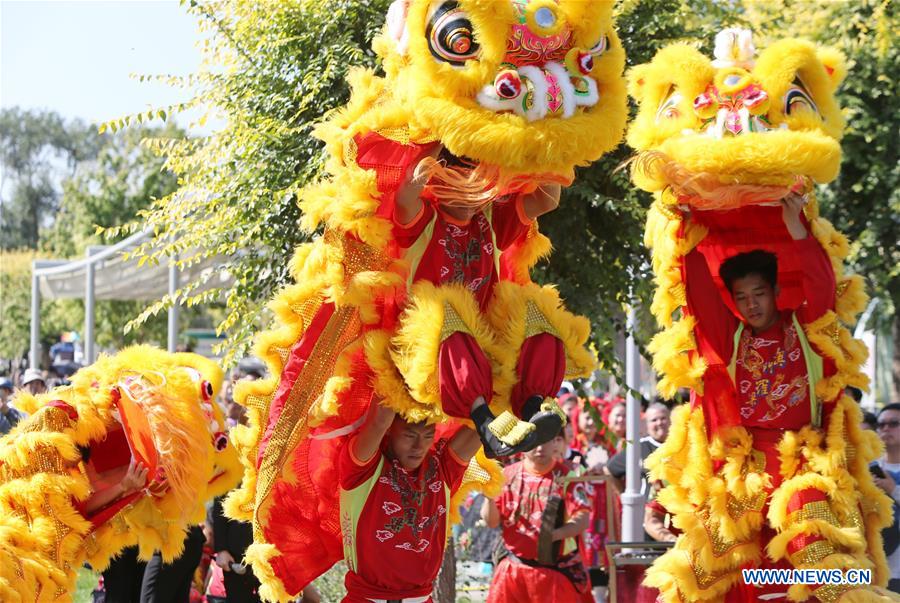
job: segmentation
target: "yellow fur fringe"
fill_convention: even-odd
[[[215,450],[210,422],[201,406],[201,380],[209,381],[217,393],[221,383],[221,370],[209,360],[192,354],[169,354],[143,345],[123,350],[114,357],[102,356],[96,363],[75,373],[70,387],[57,389],[27,401],[34,413],[0,441],[0,594],[4,601],[56,600],[73,592],[77,569],[87,560],[100,572],[122,548],[139,543],[141,558],[147,558],[159,549],[167,561],[181,553],[186,528],[205,517],[204,501],[233,487],[239,478],[236,454],[231,445],[222,451]],[[145,390],[134,395],[150,423],[170,488],[160,497],[143,496],[95,529],[73,504],[88,499],[91,491],[78,448],[101,439],[118,424],[112,392],[115,387],[126,396],[127,379],[143,381]],[[45,404],[60,399],[78,412],[74,421],[62,410]],[[217,432],[225,430],[224,415],[213,403],[212,410]]]

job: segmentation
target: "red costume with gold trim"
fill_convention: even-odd
[[[256,350],[269,366],[272,378],[238,387],[235,396],[249,408],[250,426],[237,429],[234,438],[242,452],[246,478],[225,506],[232,517],[253,521],[255,544],[246,552],[268,600],[288,600],[343,556],[334,467],[343,441],[359,427],[373,393],[408,420],[443,422],[450,416],[466,416],[474,394],[489,398],[494,413],[515,408],[525,389],[553,395],[563,372],[571,377],[592,371],[595,359],[584,348],[590,324],[564,310],[556,290],[531,283],[528,270],[550,247],[548,240],[503,203],[545,181],[570,182],[576,166],[595,160],[619,143],[627,112],[623,77],[624,54],[612,25],[612,2],[571,0],[461,0],[457,1],[399,0],[391,6],[386,29],[372,44],[383,60],[384,78],[363,69],[350,73],[351,101],[317,130],[328,150],[327,178],[302,192],[303,228],[311,232],[323,227],[324,235],[298,249],[290,267],[295,281],[272,302],[278,325],[258,337]],[[426,234],[420,250],[399,231],[394,217],[398,192],[435,143],[469,164],[491,191],[464,240],[465,247],[441,258],[440,239]],[[499,469],[481,456],[464,478],[460,495],[473,486],[498,489]],[[455,270],[478,254],[478,261],[459,274],[443,275],[441,267]],[[458,225],[433,224],[442,237]],[[533,371],[532,363],[556,367],[557,371]],[[488,278],[490,283],[470,290],[477,278]],[[442,199],[456,197],[444,187]],[[494,237],[509,245],[498,249]]]
[[[692,405],[676,410],[668,440],[648,460],[652,477],[668,484],[657,496],[682,532],[675,545],[648,570],[645,583],[659,588],[663,601],[756,601],[763,597],[801,601],[894,601],[882,588],[842,584],[746,585],[740,571],[745,568],[872,569],[874,584],[883,585],[888,578],[879,530],[890,522],[890,501],[873,483],[867,467],[880,448],[875,433],[860,431],[860,410],[842,391],[847,385],[866,386],[859,369],[866,350],[845,328],[865,302],[860,278],[842,274],[848,243],[818,212],[811,182],[827,182],[837,175],[843,121],[833,93],[846,71],[840,55],[799,40],[777,41],[756,57],[749,31],[727,29],[716,38],[716,59],[712,62],[690,46],[678,44],[662,49],[649,64],[636,67],[629,76],[630,91],[641,107],[627,138],[640,153],[632,171],[635,183],[657,196],[647,220],[646,241],[651,247],[658,289],[651,308],[664,330],[650,344],[656,368],[664,375],[659,388],[668,395],[680,387],[692,388]],[[754,334],[745,328],[718,276],[719,266],[727,257],[758,248],[777,254],[780,320],[770,331]],[[794,242],[783,223],[780,200],[793,190],[810,197],[803,212],[808,238]]]
[[[122,549],[137,544],[140,557],[147,560],[158,550],[167,562],[180,556],[187,528],[205,518],[205,502],[234,488],[240,477],[239,461],[225,433],[225,417],[213,399],[221,386],[222,372],[212,361],[192,353],[171,354],[146,346],[135,346],[102,358],[72,375],[71,384],[34,397],[22,390],[14,397],[17,408],[33,413],[0,441],[0,602],[69,601],[76,590],[77,572],[85,562],[101,572]],[[88,500],[103,489],[119,485],[133,459],[148,468],[147,486],[89,511]]]

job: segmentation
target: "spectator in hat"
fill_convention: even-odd
[[[37,395],[47,392],[47,387],[46,382],[42,373],[40,370],[33,368],[29,368],[24,372],[22,382],[22,387],[33,395]]]
[[[0,436],[5,435],[24,417],[24,414],[9,405],[9,401],[12,395],[14,387],[12,382],[7,378],[0,378]]]

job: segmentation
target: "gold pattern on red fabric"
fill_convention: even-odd
[[[830,584],[828,585],[824,585],[816,589],[813,593],[820,603],[833,603],[839,600],[841,596],[852,587],[845,585]]]
[[[443,307],[444,311],[443,322],[441,327],[440,342],[442,343],[453,334],[458,332],[472,335],[472,332],[449,302],[444,301]]]
[[[799,551],[790,556],[791,563],[796,567],[808,566],[820,563],[824,559],[828,556],[835,553],[835,547],[828,541],[823,539],[813,542]]]
[[[345,349],[361,336],[362,324],[357,307],[343,306],[335,309],[310,353],[306,363],[294,382],[283,409],[275,423],[272,434],[259,467],[256,495],[256,523],[265,515],[265,509],[276,482],[284,477],[284,472],[296,448],[309,432],[308,417],[310,410],[320,397],[329,378],[333,375],[337,360]],[[326,245],[341,248],[335,251],[343,257],[345,283],[359,272],[385,270],[390,259],[369,245],[332,230],[325,230],[324,239]],[[300,309],[306,325],[312,320],[313,304]]]
[[[527,300],[526,304],[525,331],[525,339],[543,333],[547,333],[557,338],[561,338],[558,332],[548,320],[532,300]]]

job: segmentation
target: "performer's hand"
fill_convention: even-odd
[[[235,561],[232,555],[226,550],[223,550],[216,553],[215,562],[223,571],[231,571],[231,564]]]
[[[896,483],[892,477],[888,474],[882,478],[876,477],[878,476],[873,476],[873,480],[877,486],[883,490],[888,496],[891,496],[896,486]]]
[[[430,160],[437,160],[437,159],[444,147],[440,142],[435,142],[426,154],[425,152],[418,161],[409,166],[406,176],[406,182],[421,192],[427,182],[428,178],[427,174],[421,174],[416,178],[416,172],[418,167],[423,161]]]
[[[396,413],[394,410],[384,405],[382,401],[373,399],[371,403],[374,407],[373,411],[373,420],[376,425],[388,427],[393,423]]]
[[[131,494],[143,488],[147,480],[148,468],[141,463],[137,462],[132,458],[131,462],[127,471],[121,482],[122,494],[124,496]]]
[[[807,232],[800,216],[803,208],[807,201],[806,195],[802,195],[791,191],[788,195],[781,200],[783,221],[791,236],[795,240],[801,240],[806,238]]]
[[[588,467],[592,470],[597,470],[602,468],[609,459],[609,453],[601,446],[595,446],[588,451],[585,458]]]

